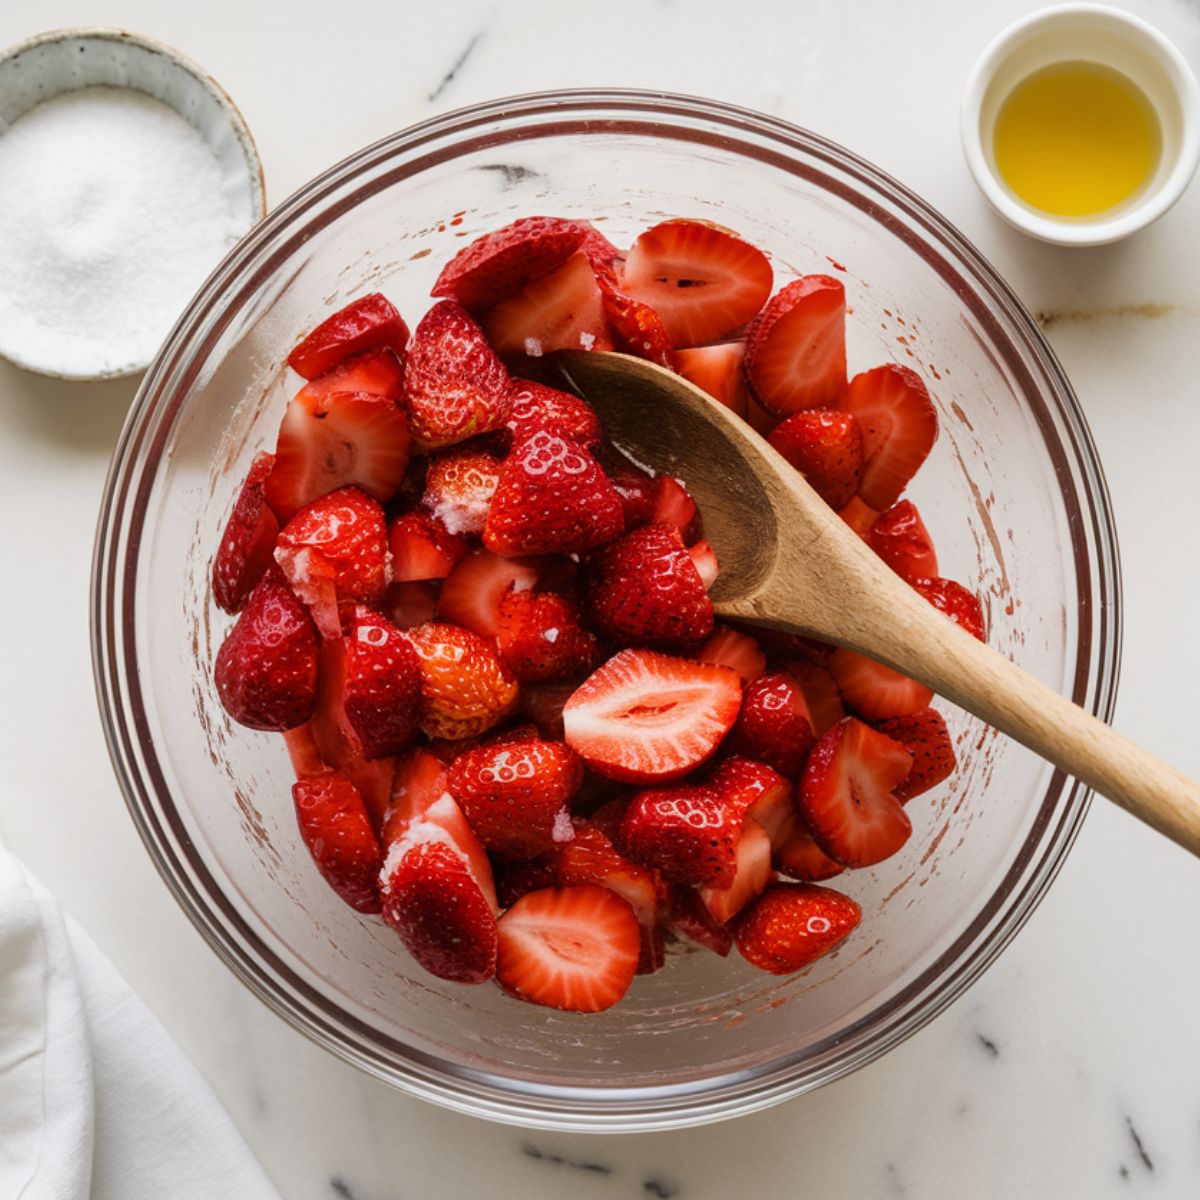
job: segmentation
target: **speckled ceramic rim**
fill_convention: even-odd
[[[989,333],[1042,427],[1072,528],[1080,604],[1074,699],[1106,720],[1114,702],[1120,647],[1120,569],[1106,486],[1086,424],[1064,373],[1028,312],[972,246],[919,198],[872,166],[832,143],[773,118],[703,99],[634,91],[565,91],[510,98],[458,111],[400,132],[345,160],[297,192],[237,246],[193,302],[147,374],[126,424],[110,470],[99,520],[93,572],[92,641],[98,697],[110,752],[134,822],[167,885],[205,938],[248,987],[300,1031],[349,1062],[406,1091],[455,1110],[527,1127],[618,1133],[679,1127],[745,1114],[818,1087],[868,1063],[922,1027],[969,986],[1014,936],[1053,880],[1083,820],[1091,796],[1083,786],[1056,772],[1013,865],[972,927],[906,989],[853,1026],[800,1054],[712,1078],[646,1088],[550,1087],[458,1067],[378,1034],[309,987],[242,921],[189,842],[145,730],[135,642],[137,566],[149,498],[183,400],[237,305],[275,274],[306,237],[310,213],[322,222],[404,177],[469,150],[549,135],[627,132],[733,149],[834,190],[899,236],[945,278]]]

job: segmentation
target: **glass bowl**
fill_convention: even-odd
[[[811,271],[838,272],[848,288],[850,369],[894,359],[919,369],[936,397],[943,433],[912,491],[939,548],[943,572],[982,591],[994,646],[1101,717],[1110,716],[1120,651],[1117,547],[1104,482],[1086,425],[1063,372],[1025,309],[972,246],[919,198],[847,151],[778,120],[713,102],[654,93],[574,91],[511,98],[438,117],[360,151],[295,194],[239,243],[183,315],[146,375],[115,455],[100,517],[93,585],[93,646],[100,703],[115,769],[146,847],[179,903],[228,966],[272,1008],[315,1041],[396,1087],[460,1111],[531,1127],[624,1131],[677,1127],[745,1113],[814,1088],[870,1061],[925,1024],[979,976],[1027,918],[1058,870],[1087,810],[1087,790],[957,710],[946,713],[963,762],[953,781],[909,805],[916,831],[901,855],[838,882],[864,906],[864,924],[841,950],[791,979],[764,975],[741,961],[677,947],[663,972],[636,980],[625,1001],[603,1015],[562,1014],[513,1001],[495,988],[443,984],[417,968],[391,930],[347,908],[316,875],[294,825],[283,739],[230,726],[215,697],[210,667],[228,621],[209,601],[210,561],[239,482],[256,450],[271,447],[288,390],[282,358],[301,334],[350,297],[382,287],[414,323],[441,264],[468,238],[522,215],[545,212],[596,219],[618,245],[662,215],[715,219],[771,251],[779,280]]]

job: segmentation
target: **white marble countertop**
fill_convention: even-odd
[[[671,1134],[603,1138],[527,1133],[456,1116],[395,1093],[317,1049],[267,1011],[223,968],[170,899],[138,842],[111,773],[95,712],[87,640],[87,587],[95,505],[134,383],[65,385],[0,366],[0,502],[6,570],[0,594],[0,833],[91,932],[207,1076],[288,1200],[407,1200],[412,1197],[725,1197],[920,1198],[1191,1196],[1200,1195],[1200,938],[1200,867],[1112,807],[1098,801],[1057,883],[1015,943],[963,1000],[885,1059],[820,1092],[740,1121]],[[814,128],[879,163],[939,207],[984,249],[1042,321],[1087,410],[1112,491],[1124,562],[1127,631],[1117,725],[1191,774],[1200,774],[1194,683],[1200,672],[1195,615],[1200,559],[1194,511],[1200,424],[1193,349],[1200,341],[1200,184],[1158,225],[1127,243],[1094,251],[1066,251],[1033,244],[1000,223],[973,188],[957,145],[957,99],[969,63],[996,29],[1039,5],[1022,0],[777,0],[773,2],[470,0],[436,6],[404,0],[289,0],[163,5],[147,0],[5,0],[0,6],[0,46],[53,26],[119,24],[181,47],[228,87],[258,138],[273,202],[358,146],[423,116],[507,92],[583,84],[660,87],[740,102]],[[1125,6],[1158,24],[1200,68],[1200,2],[1140,0]]]

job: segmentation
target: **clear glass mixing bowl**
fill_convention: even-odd
[[[415,322],[439,267],[467,238],[523,215],[546,212],[597,219],[619,245],[660,215],[710,217],[771,251],[779,275],[839,271],[850,295],[849,356],[852,371],[894,358],[923,373],[938,403],[943,434],[912,491],[937,542],[944,572],[983,591],[994,646],[1104,718],[1112,707],[1120,647],[1117,549],[1101,467],[1069,383],[1027,312],[978,252],[915,195],[845,150],[778,120],[708,101],[637,92],[561,92],[498,101],[431,120],[358,152],[299,191],[240,242],[188,308],[147,373],[116,452],[100,518],[93,591],[94,655],[100,703],[117,775],[148,850],[175,897],[220,956],[272,1008],[317,1042],[399,1088],[462,1111],[528,1126],[616,1131],[673,1127],[741,1114],[816,1087],[873,1059],[927,1022],[977,978],[1027,918],[1062,863],[1087,808],[1086,790],[957,710],[948,715],[965,765],[950,784],[910,805],[916,833],[900,856],[842,881],[867,915],[845,948],[793,979],[763,975],[738,959],[678,951],[661,973],[636,980],[625,1002],[601,1016],[561,1014],[516,1002],[494,988],[443,984],[416,968],[392,931],[348,909],[318,878],[295,829],[282,739],[231,726],[217,703],[209,670],[227,623],[207,595],[211,559],[238,483],[256,450],[271,446],[287,391],[282,358],[299,335],[351,296],[382,287]]]

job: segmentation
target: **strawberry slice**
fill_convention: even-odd
[[[915,505],[911,501],[901,500],[876,518],[866,534],[867,544],[892,570],[910,582],[920,577],[933,577],[938,575],[937,555],[930,536]]]
[[[680,480],[668,475],[660,475],[654,479],[650,492],[650,509],[646,523],[665,525],[677,530],[687,544],[693,541],[698,534],[698,512],[696,503]]]
[[[306,380],[315,379],[349,356],[380,347],[390,348],[402,361],[409,338],[407,326],[394,306],[381,293],[371,293],[352,302],[333,314],[308,334],[288,356],[288,365]]]
[[[778,975],[791,974],[808,966],[840,945],[861,921],[861,908],[854,900],[832,889],[808,884],[777,884],[769,887],[737,923],[735,934],[738,950],[747,961],[765,971]]]
[[[710,543],[705,540],[701,539],[689,547],[687,551],[689,557],[692,561],[706,591],[711,589],[719,574],[719,563],[715,552]]]
[[[805,882],[817,882],[832,878],[844,872],[845,866],[829,857],[820,847],[797,812],[793,817],[785,833],[780,833],[777,845],[773,838],[773,863],[780,873],[794,880]]]
[[[580,685],[565,705],[563,715],[566,741],[597,772],[609,778],[631,782],[669,781],[683,776],[708,759],[736,720],[741,701],[741,684],[735,672],[723,667],[687,661],[646,650],[630,649],[617,653]]]
[[[407,629],[433,619],[437,610],[438,586],[435,581],[391,583],[387,588],[381,601],[381,607],[384,612],[399,629]]]
[[[461,446],[431,457],[428,464],[422,506],[442,523],[452,535],[477,535],[482,533],[488,509],[500,478],[502,459],[487,450],[472,446]]]
[[[591,670],[596,663],[599,652],[596,637],[583,625],[578,606],[569,598],[550,592],[510,591],[501,598],[496,634],[497,645],[501,661],[522,684],[543,682],[575,678]]]
[[[696,654],[697,660],[729,668],[737,672],[745,684],[762,673],[766,667],[766,657],[757,641],[747,634],[727,626],[718,626],[713,634]]]
[[[536,358],[561,349],[607,350],[613,348],[601,291],[584,252],[576,252],[554,270],[531,281],[521,291],[491,308],[480,317],[490,343],[501,357],[511,359],[525,356]]]
[[[219,607],[231,614],[240,611],[252,589],[270,565],[279,526],[276,516],[264,500],[264,485],[274,466],[274,455],[259,453],[255,457],[243,483],[224,531],[214,560],[212,576],[213,597]]]
[[[583,222],[585,231],[583,240],[579,248],[587,257],[594,271],[598,274],[614,269],[614,263],[622,257],[620,250],[591,222]]]
[[[725,924],[763,892],[772,876],[772,851],[770,838],[763,828],[753,821],[746,824],[737,840],[734,877],[727,887],[704,887],[699,890],[700,898],[716,922]]]
[[[347,719],[361,741],[364,758],[375,759],[398,755],[416,739],[417,716],[421,693],[421,671],[418,659],[404,633],[384,617],[364,605],[355,608],[348,635],[344,639],[345,667],[343,702]]]
[[[770,263],[762,252],[729,231],[701,220],[675,219],[660,223],[643,233],[634,244],[621,270],[620,285],[629,295],[651,307],[661,319],[673,347],[698,347],[718,339],[752,319],[769,297],[773,279]]]
[[[918,375],[909,368],[892,363],[861,373],[853,377],[838,406],[857,417],[863,441],[863,466],[859,495],[867,505],[881,511],[894,504],[929,453],[938,435],[938,418],[925,386]]]
[[[514,448],[505,462],[488,514],[483,537],[485,547],[496,554],[513,555],[583,553],[620,535],[623,525],[623,505],[598,463],[585,448],[545,431],[534,433]]]
[[[596,451],[596,456],[609,480],[622,502],[625,530],[631,530],[651,522],[656,503],[661,502],[660,489],[656,491],[658,480],[611,445],[604,445]],[[673,520],[662,523],[674,524]]]
[[[853,868],[870,866],[894,854],[908,839],[912,826],[894,791],[908,777],[913,757],[903,745],[849,716],[828,732],[814,748],[805,767],[797,795],[801,814],[819,847],[836,861]]]
[[[671,931],[723,957],[727,957],[733,947],[733,934],[727,927],[715,921],[697,890],[691,886],[677,884],[671,886],[669,903],[668,920]]]
[[[596,553],[589,562],[586,579],[586,597],[589,616],[598,631],[619,644],[655,643],[667,646],[681,646],[709,637],[713,627],[713,607],[704,582],[679,533],[664,525],[649,525],[627,534]]]
[[[977,596],[962,585],[952,580],[943,578],[911,578],[908,582],[936,608],[951,620],[980,641],[986,641],[985,622],[981,605]]]
[[[369,818],[362,796],[349,780],[338,774],[326,773],[300,779],[293,785],[292,792],[300,833],[320,873],[338,895],[355,910],[364,913],[379,913],[381,909],[378,887],[378,877],[383,858],[379,840]]]
[[[511,384],[508,416],[505,423],[513,444],[523,441],[534,432],[549,432],[593,450],[602,440],[601,426],[595,413],[584,401],[569,393],[539,383],[515,378]]]
[[[815,409],[796,412],[776,426],[767,440],[799,472],[830,507],[840,511],[858,492],[862,471],[863,451],[862,438],[856,419],[851,413],[824,409]]]
[[[425,512],[410,512],[396,517],[388,524],[388,543],[392,559],[392,579],[400,583],[426,581],[444,578],[450,574],[456,564],[469,553],[470,547],[464,538],[452,534],[437,517]]]
[[[867,720],[875,721],[916,712],[928,706],[933,694],[929,688],[863,655],[840,647],[830,658],[829,667],[845,703]]]
[[[602,295],[604,309],[617,350],[672,368],[675,363],[671,339],[663,320],[651,306],[627,294],[617,283],[615,273],[610,270],[594,272]]]
[[[860,537],[865,539],[870,529],[879,516],[879,512],[865,504],[859,496],[854,496],[838,512],[839,517]]]
[[[500,918],[497,979],[504,988],[521,999],[547,1007],[578,1012],[599,1012],[610,1008],[626,994],[637,968],[640,949],[639,925],[628,903],[607,888],[585,884],[562,888],[547,888],[524,895]]]
[[[509,592],[523,592],[533,588],[537,580],[537,570],[531,562],[498,556],[485,550],[478,550],[471,553],[458,564],[444,581],[438,602],[438,615],[443,621],[460,626],[484,637],[495,638],[499,630],[501,602]]]
[[[823,667],[804,661],[796,660],[787,663],[785,669],[796,681],[803,691],[814,736],[819,738],[846,715],[837,684],[830,672]]]
[[[829,276],[813,275],[794,280],[777,293],[755,321],[746,340],[745,370],[754,394],[765,410],[783,418],[803,409],[836,406],[846,389],[845,294],[841,282]]]
[[[660,871],[668,881],[705,887],[728,888],[733,884],[736,870],[736,846],[742,824],[728,812],[714,789],[703,786],[675,786],[649,789],[634,796],[621,822],[617,842],[633,861]]]
[[[389,499],[398,491],[410,460],[411,438],[408,416],[392,399],[364,392],[333,392],[307,397],[303,391],[290,401],[278,431],[274,465],[263,489],[266,501],[282,521],[327,492],[354,485],[381,502]]]
[[[956,768],[957,762],[954,745],[944,720],[937,710],[929,708],[907,716],[893,718],[876,725],[877,730],[906,747],[912,756],[912,766],[908,777],[894,789],[894,795],[903,803],[931,789],[951,775]]]
[[[283,731],[305,723],[315,708],[318,668],[318,637],[312,621],[303,604],[295,597],[278,568],[271,566],[251,592],[243,610],[218,652],[214,667],[214,678],[218,696],[227,713],[237,722],[252,729]]]
[[[490,307],[521,291],[529,282],[553,270],[580,247],[586,232],[585,223],[556,217],[533,216],[519,219],[506,226],[483,235],[462,248],[442,270],[431,292],[432,297],[452,298],[469,311],[479,311]]]
[[[403,400],[404,369],[401,360],[393,350],[384,347],[365,351],[347,358],[308,382],[297,394],[307,402],[312,403],[333,393],[360,393],[382,397],[398,404]]]
[[[730,739],[730,745],[736,753],[769,765],[781,774],[790,778],[798,774],[815,740],[811,717],[804,692],[791,674],[783,671],[771,671],[759,675],[746,685],[742,708]]]
[[[745,418],[749,397],[743,373],[745,346],[743,342],[729,342],[676,350],[674,356],[674,368],[684,378],[712,396],[736,414]]]

